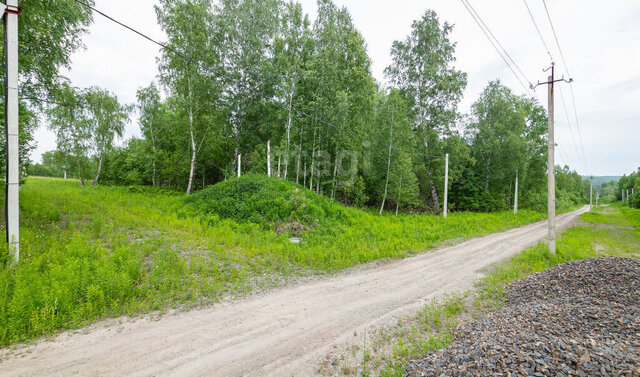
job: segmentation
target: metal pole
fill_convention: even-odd
[[[448,152],[445,156],[445,173],[444,190],[444,194],[443,215],[446,220],[447,214],[448,194],[448,171],[449,159],[449,155]]]
[[[267,143],[267,174],[269,178],[271,175],[271,167],[270,148],[270,140],[268,140]]]
[[[556,251],[555,217],[555,166],[554,155],[555,151],[554,132],[554,67],[552,64],[551,71],[551,76],[549,76],[548,93],[548,245],[549,251],[553,256]]]
[[[514,214],[517,214],[518,212],[518,170],[516,170],[515,190],[514,205]]]
[[[5,104],[6,140],[6,162],[7,166],[6,177],[6,199],[5,203],[6,233],[9,251],[13,255],[15,263],[19,261],[19,166],[18,113],[19,109],[18,100],[18,0],[6,0],[6,9],[3,9],[6,35],[5,42],[6,75],[5,90],[6,97]]]
[[[238,161],[237,172],[237,176],[240,177],[241,175],[241,154],[238,154]]]

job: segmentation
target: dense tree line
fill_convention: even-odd
[[[629,175],[623,175],[618,182],[614,187],[616,188],[615,195],[617,200],[622,200],[622,196],[624,191],[625,200],[624,203],[634,208],[640,208],[640,167],[636,172],[634,172]]]
[[[267,174],[267,142],[271,147],[271,174],[301,185],[349,205],[367,206],[396,211],[441,211],[444,186],[445,154],[449,154],[449,207],[458,210],[491,211],[509,208],[513,203],[515,178],[518,174],[521,205],[534,208],[546,207],[546,112],[534,99],[517,95],[498,81],[490,82],[473,105],[470,114],[461,115],[457,108],[466,84],[466,74],[455,68],[455,43],[449,39],[453,27],[430,10],[414,22],[406,39],[394,42],[391,52],[392,64],[384,70],[390,86],[383,86],[373,79],[365,42],[347,11],[328,0],[318,0],[318,16],[312,24],[299,3],[276,0],[222,0],[213,4],[208,0],[161,0],[156,9],[158,21],[167,36],[167,45],[181,54],[164,49],[158,60],[159,79],[138,91],[136,106],[143,137],[128,140],[123,146],[113,148],[113,137],[121,133],[130,109],[119,104],[113,95],[97,88],[79,90],[61,84],[56,96],[70,106],[53,107],[47,112],[51,126],[58,134],[58,155],[44,163],[59,173],[62,164],[82,179],[90,174],[110,184],[159,186],[190,191],[233,177],[240,171]],[[566,167],[557,170],[559,205],[567,206],[585,200],[583,179]]]

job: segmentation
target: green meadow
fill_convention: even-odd
[[[21,188],[20,263],[13,263],[6,250],[0,251],[0,344],[5,345],[72,328],[77,328],[102,318],[203,305],[279,286],[302,276],[332,273],[356,265],[382,259],[400,259],[451,242],[507,229],[540,220],[545,216],[535,211],[484,213],[451,213],[446,221],[440,216],[424,214],[383,214],[346,207],[294,184],[258,176],[248,176],[215,185],[189,197],[181,193],[148,187],[109,187],[81,188],[78,181],[47,178],[29,178]],[[298,244],[288,241],[294,235],[303,239]]]

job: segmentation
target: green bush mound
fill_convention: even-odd
[[[344,225],[350,224],[355,210],[344,207],[299,185],[274,178],[270,178],[263,175],[247,175],[215,184],[189,196],[185,200],[188,206],[187,210],[192,215],[207,217],[212,215],[225,219],[232,219],[239,223],[254,223],[266,228],[280,232],[289,231],[293,233],[301,233],[315,226],[338,222]]]

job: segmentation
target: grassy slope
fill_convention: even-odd
[[[465,238],[503,230],[542,219],[542,214],[523,210],[516,216],[510,213],[477,214],[473,213],[452,213],[446,222],[439,216],[421,215],[381,216],[353,209],[342,209],[349,213],[350,221],[317,227],[304,236],[304,243],[296,245],[289,242],[287,234],[277,234],[260,225],[210,217],[193,217],[194,210],[185,204],[183,195],[157,190],[102,187],[81,189],[75,180],[32,178],[21,188],[21,260],[17,267],[0,267],[0,345],[14,343],[67,328],[79,327],[102,317],[138,313],[180,305],[198,305],[282,284],[288,277],[336,271],[354,265],[384,258],[402,258],[452,239]]]
[[[396,326],[379,330],[368,339],[369,346],[364,349],[353,350],[352,354],[361,357],[344,357],[333,367],[325,366],[324,375],[356,375],[356,371],[360,371],[357,375],[403,376],[406,361],[420,357],[429,351],[446,347],[455,335],[455,329],[459,321],[468,319],[471,315],[476,316],[503,304],[504,287],[510,282],[568,261],[606,255],[640,258],[640,210],[627,208],[617,204],[610,207],[600,207],[593,212],[581,215],[581,221],[587,224],[570,228],[561,234],[557,243],[557,255],[551,256],[548,252],[546,244],[542,243],[524,251],[507,262],[496,266],[479,281],[477,289],[471,294],[454,294],[443,299],[425,306],[420,313],[410,318],[400,320]],[[469,301],[474,296],[473,306]]]

